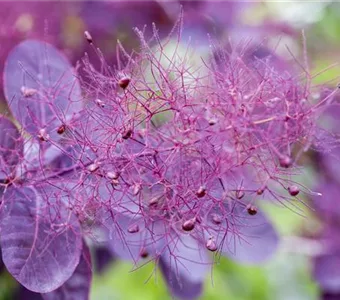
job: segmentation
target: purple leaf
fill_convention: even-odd
[[[182,299],[196,299],[201,293],[203,284],[209,269],[210,261],[208,257],[206,249],[204,247],[200,247],[196,240],[188,235],[183,235],[174,239],[161,255],[159,262],[160,268],[165,278],[167,284],[172,294],[173,295]]]
[[[90,288],[92,277],[91,258],[89,249],[87,245],[83,242],[83,250],[80,261],[74,273],[62,286],[55,290],[49,293],[41,294],[44,300],[76,300],[80,299],[84,300],[89,299]]]
[[[0,140],[0,179],[4,179],[9,177],[14,170],[20,159],[23,155],[23,144],[20,133],[14,124],[8,119],[6,117],[0,116],[0,133],[1,131]]]
[[[211,223],[211,229],[204,233],[207,239],[212,238],[216,243],[222,253],[231,259],[241,263],[252,264],[259,264],[270,258],[276,250],[278,245],[278,235],[270,222],[261,211],[257,211],[254,215],[249,214],[246,207],[242,205],[236,205],[231,208],[226,207],[226,213],[229,211],[228,221],[223,221],[218,224]]]
[[[105,247],[96,247],[95,250],[95,261],[96,271],[98,274],[102,274],[106,269],[109,265],[115,261],[115,256]]]
[[[55,290],[71,277],[79,262],[82,247],[81,232],[80,224],[74,215],[68,210],[61,199],[55,199],[42,193],[38,194],[36,189],[28,187],[10,188],[3,194],[4,202],[1,213],[0,233],[3,261],[7,269],[17,281],[31,291],[43,293]]]
[[[20,286],[18,290],[16,292],[13,298],[15,299],[13,300],[27,300],[25,299],[34,300],[43,300],[41,294],[33,292],[27,289],[23,286]]]
[[[81,109],[80,94],[81,96],[80,85],[69,62],[59,51],[49,44],[34,40],[26,40],[14,48],[10,53],[5,64],[4,77],[4,90],[7,101],[12,112],[15,117],[28,132],[35,136],[41,135],[45,135],[53,139],[60,139],[62,135],[57,133],[59,127],[66,123],[76,113]],[[45,133],[40,131],[45,129]]]
[[[145,230],[144,224],[142,219],[133,219],[125,216],[121,214],[117,214],[115,220],[118,224],[113,224],[110,226],[110,236],[109,247],[113,254],[117,255],[120,259],[131,260],[135,262],[139,261],[141,257],[140,254],[143,249],[146,242],[149,238],[149,232]],[[135,226],[138,230],[132,230]]]
[[[277,233],[270,222],[260,210],[254,215],[249,215],[247,210],[243,210],[238,213],[238,216],[235,220],[235,235],[231,235],[231,237],[227,237],[222,249],[222,252],[228,255],[232,259],[238,262],[252,264],[259,264],[270,258],[276,251],[278,244],[278,237]]]
[[[322,289],[332,293],[336,292],[340,293],[340,256],[337,252],[337,254],[323,255],[317,257],[314,262],[314,267],[313,274],[314,272],[314,277],[319,284],[322,288]]]

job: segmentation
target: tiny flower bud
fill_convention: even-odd
[[[217,119],[215,118],[210,118],[208,121],[209,125],[212,126],[216,124],[217,123]]]
[[[48,141],[50,137],[49,135],[46,131],[46,129],[40,129],[39,131],[38,138],[42,141]]]
[[[140,257],[145,258],[147,258],[149,254],[145,248],[142,248],[140,252]]]
[[[112,179],[111,182],[112,187],[113,186],[117,186],[119,183],[119,181],[115,179]]]
[[[217,247],[216,243],[213,238],[209,238],[206,244],[206,248],[210,251],[213,252],[217,251],[218,248]]]
[[[122,89],[126,89],[128,86],[131,80],[129,77],[124,77],[120,79],[119,78],[118,84]]]
[[[182,224],[182,229],[185,231],[190,231],[194,229],[196,221],[196,218],[191,218],[193,219],[190,219],[186,221]]]
[[[284,168],[289,168],[292,164],[292,159],[288,156],[282,156],[284,157],[280,157],[279,162],[280,166]]]
[[[24,86],[22,86],[21,89],[22,95],[27,98],[30,97],[31,97],[37,93],[38,92],[37,90],[32,88],[28,88]]]
[[[238,199],[242,199],[243,198],[245,194],[243,190],[241,189],[239,190],[237,190],[236,193],[236,198]]]
[[[205,187],[202,186],[197,190],[196,195],[199,199],[200,198],[204,197],[206,195],[206,191]]]
[[[93,40],[91,35],[87,30],[86,32],[85,30],[84,35],[89,44],[92,44],[93,42]]]
[[[110,171],[106,173],[106,175],[108,179],[115,179],[115,180],[119,178],[120,174],[119,172],[111,171]]]
[[[96,163],[92,163],[94,164],[91,164],[87,167],[88,171],[93,172],[95,172],[99,167],[100,166]]]
[[[135,184],[133,187],[133,191],[132,192],[134,196],[138,195],[140,193],[141,189],[141,185],[139,184]]]
[[[300,191],[298,187],[294,185],[288,187],[288,192],[289,192],[291,196],[296,196],[298,195]]]
[[[129,139],[132,135],[133,131],[130,129],[129,129],[122,134],[122,138],[126,140],[127,139]]]
[[[214,223],[218,225],[222,223],[222,217],[220,215],[214,214],[213,213],[212,219]]]
[[[104,101],[100,100],[101,99],[96,99],[95,102],[99,107],[104,108],[105,106],[105,105]]]
[[[256,191],[257,195],[262,195],[264,193],[264,189],[262,188],[260,188]]]
[[[65,132],[66,128],[67,127],[63,124],[57,129],[57,133],[59,134],[63,134]]]
[[[159,202],[159,198],[157,197],[153,197],[149,202],[149,206],[156,206],[158,203]]]
[[[130,233],[135,233],[139,232],[139,226],[136,224],[134,225],[129,226],[128,231]]]
[[[251,215],[256,215],[257,213],[257,207],[254,206],[249,204],[247,207],[248,214]]]

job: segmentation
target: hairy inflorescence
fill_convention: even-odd
[[[129,55],[118,42],[117,68],[108,65],[89,32],[85,32],[85,37],[102,64],[98,71],[86,55],[83,61],[83,70],[87,76],[81,80],[66,59],[51,45],[32,40],[25,41],[12,50],[5,65],[4,88],[9,107],[18,125],[2,116],[0,125],[5,133],[0,141],[2,194],[0,235],[3,260],[7,268],[18,281],[33,292],[51,293],[72,287],[72,280],[90,278],[90,258],[83,237],[91,238],[96,242],[104,242],[118,257],[130,259],[137,265],[144,261],[156,260],[173,294],[183,298],[194,298],[199,294],[207,271],[212,262],[209,252],[224,254],[237,261],[247,263],[259,263],[270,257],[277,247],[278,241],[277,233],[261,209],[261,201],[271,201],[291,208],[302,193],[311,192],[293,178],[300,171],[299,158],[313,143],[319,132],[316,125],[319,109],[330,102],[333,93],[315,102],[312,96],[311,75],[303,66],[303,76],[291,65],[263,46],[248,40],[217,47],[210,39],[210,51],[196,54],[191,43],[185,44],[181,39],[181,19],[167,39],[161,40],[154,25],[152,39],[147,41],[143,31],[135,30],[141,42],[140,51]],[[84,288],[81,298],[88,293],[88,286],[80,281],[79,289]]]

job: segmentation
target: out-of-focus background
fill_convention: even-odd
[[[333,88],[340,79],[340,66],[334,65],[340,61],[340,3],[335,2],[279,1],[237,2],[207,2],[193,3],[188,1],[184,3],[184,38],[191,36],[204,46],[208,44],[207,33],[217,36],[222,41],[226,41],[230,38],[251,38],[260,42],[265,39],[279,53],[293,59],[287,48],[300,60],[303,55],[303,35],[306,39],[311,74],[320,74],[313,79],[314,84],[324,84]],[[58,3],[45,1],[36,3],[16,2],[0,2],[0,65],[2,65],[9,50],[18,42],[27,37],[34,37],[52,42],[64,51],[74,64],[80,59],[85,51],[97,59],[83,36],[84,29],[90,31],[96,44],[110,63],[114,64],[117,37],[130,50],[138,47],[138,40],[131,27],[148,25],[147,30],[151,28],[151,22],[155,22],[163,37],[170,31],[179,13],[179,2],[118,2],[82,1]],[[302,205],[295,211],[269,204],[264,207],[282,236],[280,249],[271,261],[261,266],[241,266],[223,257],[218,257],[210,275],[206,280],[205,289],[201,299],[274,300],[289,300],[320,299],[322,292],[318,284],[313,278],[314,259],[322,248],[322,239],[318,238],[324,225],[316,210],[309,208],[309,198],[304,198],[306,205]],[[109,264],[94,277],[91,294],[92,300],[119,299],[129,300],[136,299],[171,299],[159,271],[151,264],[132,272],[132,264],[111,259]],[[15,299],[16,284],[9,274],[3,271],[0,276],[0,300]],[[307,169],[302,176],[303,183],[311,187],[316,186],[319,170],[315,161],[317,156],[311,155],[306,158]],[[104,254],[99,254],[99,260],[106,262]]]

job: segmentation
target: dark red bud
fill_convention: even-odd
[[[202,186],[197,190],[196,195],[199,199],[200,198],[204,197],[206,194],[206,189]]]
[[[256,215],[258,210],[256,209],[258,208],[252,205],[248,205],[247,208],[248,214],[251,215]]]
[[[280,157],[279,162],[281,167],[286,168],[287,168],[291,167],[292,163],[292,159],[288,156],[282,156],[284,157]]]
[[[196,218],[191,218],[193,219],[190,219],[186,221],[182,224],[182,229],[185,231],[190,231],[194,229],[196,221]]]
[[[59,134],[63,134],[65,132],[66,128],[67,127],[63,124],[57,129],[57,133]]]
[[[140,252],[140,256],[143,258],[147,258],[149,255],[148,251],[144,248],[142,248]]]
[[[128,227],[128,232],[131,233],[135,233],[139,232],[139,227],[136,223],[135,225],[132,225]]]
[[[264,189],[260,188],[256,191],[257,195],[262,195],[264,193]]]
[[[132,135],[133,131],[130,129],[129,129],[122,134],[122,138],[126,140],[130,138]]]
[[[291,196],[296,196],[298,195],[300,191],[298,187],[294,185],[289,187],[288,188],[288,192],[289,192]]]
[[[121,78],[118,82],[118,84],[122,89],[126,89],[128,86],[130,82],[131,81],[129,77],[125,77]]]

